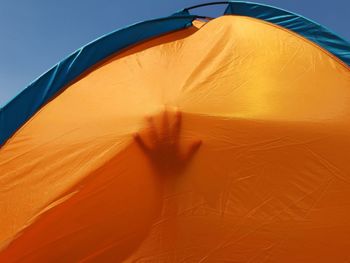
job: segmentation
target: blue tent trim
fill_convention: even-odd
[[[196,16],[186,15],[188,16],[172,16],[138,23],[113,32],[98,39],[90,43],[76,51],[60,62],[37,79],[2,108],[0,110],[0,147],[28,120],[46,103],[61,91],[68,84],[94,65],[109,56],[123,49],[145,40],[171,32],[189,27]]]
[[[229,1],[225,13],[227,15],[235,15],[246,16],[263,20],[272,23],[290,30],[302,36],[315,43],[344,62],[348,66],[350,66],[350,42],[349,42],[332,32],[328,29],[317,23],[304,17],[288,11],[267,5],[260,4],[242,1]]]

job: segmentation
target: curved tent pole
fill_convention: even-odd
[[[175,15],[179,16],[182,15],[191,15],[189,11],[190,10],[202,7],[214,5],[228,5],[232,2],[230,1],[222,1],[218,2],[210,2],[197,5],[196,5],[182,9],[182,10],[174,14]],[[214,17],[203,16],[197,15],[193,15],[194,16],[197,18],[201,19],[210,20],[214,19]]]
[[[231,2],[227,1],[222,1],[218,2],[211,2],[197,5],[182,9],[185,11],[186,11],[202,7],[206,6],[215,5],[219,5],[228,4]]]

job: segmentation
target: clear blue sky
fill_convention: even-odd
[[[169,15],[182,8],[205,2],[210,2],[210,0],[140,0],[136,1],[114,0],[25,0],[21,1],[9,0],[0,0],[0,106],[4,104],[36,78],[72,52],[82,46],[100,36],[114,30],[136,22]],[[327,27],[346,39],[350,41],[350,18],[349,14],[350,6],[350,0],[257,0],[256,2],[272,5],[298,13],[318,22]],[[211,10],[206,8],[201,10],[205,15],[214,15],[223,10],[216,7]]]

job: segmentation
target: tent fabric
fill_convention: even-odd
[[[350,166],[348,160],[350,153],[350,68],[320,47],[291,31],[254,18],[230,15],[214,19],[199,27],[190,27],[143,42],[112,56],[72,83],[39,111],[0,148],[0,262],[305,262],[344,262],[349,259],[350,233]],[[134,142],[133,134],[149,130],[145,116],[157,116],[165,106],[174,112],[176,107],[182,114],[180,147],[199,138],[203,143],[186,168],[172,177],[156,172],[147,154]]]
[[[272,23],[290,30],[306,38],[320,46],[338,58],[350,67],[350,42],[340,37],[323,26],[300,15],[281,9],[267,5],[248,2],[230,1],[225,11],[225,14],[230,15],[238,15],[247,16],[263,20]]]
[[[116,52],[150,38],[188,27],[196,17],[189,15],[185,17],[169,17],[142,22],[113,32],[94,41],[79,49],[56,65],[32,83],[11,101],[0,109],[0,145],[4,144],[9,137],[31,117],[46,103],[59,93],[65,86],[78,77],[92,66]]]
[[[191,22],[199,16],[189,14],[188,10],[183,10],[169,17],[142,22],[116,31],[98,39],[81,48],[59,63],[36,80],[11,101],[0,109],[0,145],[2,145],[27,121],[44,105],[58,94],[69,84],[90,68],[109,56],[129,46],[145,40],[154,37],[190,26]],[[231,14],[247,16],[261,19],[293,31],[321,46],[323,48],[341,60],[348,65],[350,65],[350,43],[320,25],[301,16],[290,12],[269,6],[247,2],[233,1],[227,1],[228,5],[225,14]]]

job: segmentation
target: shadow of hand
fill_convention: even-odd
[[[145,153],[156,170],[163,174],[178,174],[183,172],[201,145],[201,140],[195,140],[185,144],[182,141],[180,136],[181,130],[181,124],[182,120],[181,116],[181,112],[171,112],[165,109],[164,112],[156,116],[146,118],[148,124],[148,128],[134,135],[134,139],[142,151]]]

